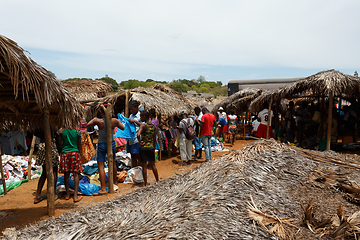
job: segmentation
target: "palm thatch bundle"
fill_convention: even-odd
[[[262,90],[251,88],[245,88],[233,94],[222,101],[216,105],[215,106],[212,111],[214,113],[216,113],[221,106],[226,112],[232,109],[236,108],[233,104],[234,102],[246,97],[255,95],[255,96],[259,95],[262,91]]]
[[[5,239],[140,239],[280,239],[318,239],[319,233],[315,234],[302,224],[303,218],[300,206],[309,200],[309,196],[317,196],[313,192],[320,194],[328,193],[329,197],[314,198],[314,203],[320,206],[316,210],[329,215],[336,212],[339,204],[343,205],[346,212],[354,212],[359,209],[341,197],[341,193],[324,188],[313,187],[314,183],[309,180],[309,174],[319,168],[335,167],[332,163],[315,161],[306,157],[296,149],[271,140],[261,140],[249,144],[241,150],[228,152],[219,158],[199,166],[193,170],[183,175],[178,175],[155,184],[135,191],[119,198],[78,211],[66,213],[60,216],[43,221],[23,229],[6,231]],[[359,181],[358,171],[337,166],[336,171],[345,172],[354,180]],[[320,154],[324,157],[332,157],[334,153],[330,151]],[[343,155],[334,155],[342,161],[349,161]],[[248,204],[251,200],[250,209]]]
[[[248,109],[252,100],[253,100],[262,94],[265,90],[258,90],[257,92],[251,95],[246,96],[242,98],[236,100],[231,103],[229,107],[226,108],[231,108],[235,109],[236,113],[240,113],[243,112],[248,111]]]
[[[112,88],[112,85],[103,81],[99,80],[90,80],[92,79],[87,80],[83,80],[61,81],[61,85],[62,83],[75,97],[78,101],[86,100],[91,99],[105,97],[109,92]]]
[[[163,92],[168,94],[168,95],[178,99],[193,106],[194,107],[196,107],[196,104],[195,104],[186,98],[181,94],[174,90],[162,84],[156,84],[152,86],[151,87],[151,88],[162,91]]]
[[[333,69],[332,70],[322,71],[313,75],[285,85],[277,89],[273,90],[261,95],[253,101],[250,105],[251,112],[252,111],[260,110],[262,103],[266,101],[269,102],[271,101],[276,102],[283,98],[293,98],[311,92],[311,95],[319,97],[326,97],[330,94],[340,96],[355,97],[359,95],[360,91],[360,78],[350,75],[344,74]]]
[[[42,127],[43,121],[42,122],[44,108],[48,108],[50,112],[50,124],[53,126],[61,126],[70,127],[76,125],[82,116],[83,111],[81,106],[66,88],[56,80],[56,77],[44,68],[33,61],[16,42],[4,36],[0,35],[0,123],[2,128],[6,128],[13,126],[20,128],[35,127]]]
[[[110,95],[102,98],[96,99],[93,101],[82,101],[86,106],[87,111],[86,114],[86,118],[90,119],[96,116],[97,112],[100,107],[101,103],[106,102],[111,103],[114,107],[115,114],[124,112],[126,105],[126,94],[128,94],[129,101],[134,100],[139,101],[142,106],[147,109],[154,108],[158,114],[170,116],[176,115],[183,111],[188,113],[192,113],[196,105],[194,104],[184,97],[171,89],[161,85],[157,84],[152,87],[148,88],[139,87],[135,89],[127,90],[122,91],[114,95]]]

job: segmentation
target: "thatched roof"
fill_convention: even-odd
[[[326,97],[330,94],[340,96],[338,95],[348,96],[346,97],[354,96],[358,96],[360,92],[360,78],[350,75],[344,74],[333,69],[332,70],[322,71],[320,72],[292,83],[287,84],[277,89],[273,90],[261,95],[251,102],[250,109],[253,111],[260,110],[263,102],[268,101],[278,102],[283,98],[292,98],[300,96],[305,94],[311,91],[313,95],[319,96]]]
[[[258,95],[260,94],[262,90],[251,88],[245,88],[235,93],[228,97],[218,104],[214,106],[213,110],[212,111],[213,113],[217,112],[220,107],[223,107],[225,111],[229,111],[227,110],[238,108],[233,105],[233,104],[235,101],[239,101],[241,99],[249,96]],[[238,103],[242,103],[243,104],[242,102],[238,102]]]
[[[248,111],[248,109],[250,105],[251,101],[252,101],[263,93],[266,90],[258,90],[256,93],[242,98],[240,98],[232,102],[227,108],[231,108],[235,109],[236,112],[239,113],[246,111]]]
[[[75,97],[78,101],[91,99],[105,97],[109,92],[111,88],[112,90],[112,85],[103,81],[99,80],[94,80],[88,79],[90,80],[81,80],[61,81],[61,82]]]
[[[101,103],[106,102],[113,104],[115,113],[122,113],[125,109],[126,92],[129,91],[129,100],[135,100],[139,101],[141,105],[148,109],[153,108],[159,113],[170,116],[178,114],[182,111],[184,111],[188,113],[192,113],[196,105],[191,102],[180,94],[173,90],[169,88],[159,84],[157,84],[149,88],[145,88],[141,87],[135,89],[127,90],[122,91],[114,95],[107,96],[103,98],[99,98],[92,101],[82,101],[87,107],[86,118],[89,119],[95,117],[97,112],[100,107]]]
[[[4,36],[0,35],[0,124],[0,128],[4,128],[14,126],[18,128],[39,127],[43,127],[43,112],[44,108],[48,107],[50,112],[50,122],[51,126],[63,126],[68,127],[76,125],[83,112],[81,106],[65,87],[59,83],[54,75],[50,73],[44,68],[33,61],[30,57],[25,54],[23,49],[10,39]]]

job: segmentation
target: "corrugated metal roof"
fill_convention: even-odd
[[[227,83],[238,83],[239,85],[246,84],[256,84],[273,83],[287,83],[296,81],[301,79],[303,78],[297,77],[295,78],[284,78],[266,79],[262,79],[244,80],[231,80]]]

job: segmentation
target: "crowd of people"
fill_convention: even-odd
[[[116,131],[124,131],[129,124],[134,130],[134,136],[126,138],[126,152],[130,154],[131,158],[131,168],[141,166],[143,177],[144,187],[148,184],[147,168],[151,168],[156,181],[159,181],[159,175],[156,165],[155,149],[159,149],[160,141],[159,137],[161,132],[168,140],[168,146],[171,146],[171,139],[178,139],[178,145],[176,149],[179,150],[181,161],[179,165],[184,166],[190,164],[194,160],[198,160],[203,158],[203,150],[205,157],[204,161],[209,162],[212,158],[211,138],[219,132],[223,140],[227,141],[233,145],[237,131],[238,118],[232,109],[228,114],[220,107],[218,114],[214,115],[204,106],[194,108],[195,115],[189,115],[183,110],[179,116],[173,116],[168,125],[159,123],[154,109],[143,109],[138,101],[129,101],[129,108],[130,115],[127,119],[128,123],[124,124],[121,120],[125,117],[112,117],[110,122],[111,126],[113,173],[113,184],[118,185],[118,180],[116,176],[117,166],[115,162],[117,149],[114,138]],[[69,182],[70,176],[74,181],[74,189],[73,202],[79,202],[83,197],[77,194],[79,185],[79,176],[83,170],[82,151],[85,147],[83,137],[85,133],[81,131],[81,127],[78,126],[71,129],[61,129],[54,131],[52,139],[52,152],[54,180],[54,189],[56,189],[56,182],[58,172],[64,174],[65,196],[66,201],[71,198],[70,191]],[[105,170],[107,159],[107,139],[106,116],[103,108],[99,108],[98,117],[94,118],[85,124],[85,129],[95,128],[98,136],[95,151],[100,183],[100,190],[92,194],[93,196],[107,194],[107,186]],[[43,172],[39,180],[34,203],[40,203],[45,197],[40,195],[47,176],[46,172],[45,153],[44,142],[38,150],[36,164],[43,166]],[[195,150],[193,155],[193,145]],[[56,200],[58,195],[54,195]]]
[[[302,101],[296,108],[293,101],[289,101],[287,109],[283,112],[278,113],[271,112],[269,118],[269,106],[266,101],[263,105],[263,110],[258,113],[252,120],[252,135],[261,138],[274,138],[282,142],[295,144],[296,146],[303,147],[312,147],[321,141],[326,141],[327,137],[328,121],[328,115],[329,103],[327,102],[322,103],[311,101],[313,102]],[[359,119],[358,117],[360,113],[357,106],[358,105],[356,101],[352,101],[351,104],[340,107],[338,103],[332,106],[331,127],[331,142],[336,144],[340,137],[343,138],[341,143],[348,143],[357,142],[358,128],[360,128]],[[277,127],[272,119],[273,120],[277,120]],[[269,125],[269,130],[267,133],[267,128]],[[344,138],[349,139],[345,142]]]
[[[215,116],[204,106],[194,108],[195,115],[189,115],[183,110],[179,116],[173,116],[171,120],[159,122],[154,109],[142,109],[138,101],[129,101],[129,113],[128,124],[133,125],[134,135],[126,139],[126,151],[131,157],[131,167],[141,166],[143,175],[144,186],[148,185],[147,174],[147,168],[151,169],[156,180],[159,181],[159,175],[156,165],[155,149],[164,149],[163,144],[169,147],[179,151],[181,160],[179,165],[184,166],[190,164],[194,160],[202,159],[204,150],[205,161],[209,162],[212,158],[211,140],[214,135],[222,141],[234,146],[235,138],[240,123],[238,117],[233,110],[226,112],[221,106]],[[261,138],[275,138],[280,141],[306,147],[304,141],[315,136],[318,139],[326,139],[328,104],[321,105],[312,103],[302,102],[296,109],[294,102],[290,100],[287,110],[280,114],[269,110],[269,105],[265,102],[262,109],[252,120],[252,135]],[[73,202],[79,202],[82,197],[77,194],[79,183],[79,175],[82,171],[82,150],[87,147],[83,142],[88,139],[79,129],[75,127],[71,129],[61,129],[53,133],[52,152],[52,167],[55,183],[59,172],[63,174],[66,193],[65,199],[70,199],[69,178],[71,173],[75,184]],[[339,136],[351,136],[353,142],[357,142],[358,117],[360,113],[357,111],[356,102],[349,106],[345,106],[341,109],[334,108],[331,124],[331,141],[336,142]],[[101,189],[92,195],[102,195],[107,193],[106,186],[105,166],[107,151],[107,138],[105,113],[100,107],[99,118],[94,118],[86,124],[88,128],[94,127],[98,128],[98,139],[95,150]],[[43,171],[39,180],[34,203],[38,203],[44,199],[41,192],[46,179],[45,148],[44,143],[40,143],[36,163],[43,166]],[[126,125],[118,118],[113,117],[110,122],[111,126],[113,157],[113,171],[117,173],[117,167],[115,163],[115,154],[117,150],[115,146],[114,135],[116,131],[124,131]],[[114,173],[113,183],[117,185],[118,181]],[[165,141],[161,144],[161,133]],[[274,125],[277,119],[278,125]]]

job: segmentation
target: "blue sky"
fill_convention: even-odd
[[[156,80],[169,81],[176,79],[195,79],[202,75],[206,80],[221,81],[225,84],[230,80],[273,78],[306,77],[322,70],[335,69],[349,75],[360,70],[359,46],[360,28],[360,0],[316,0],[293,1],[289,0],[261,0],[253,1],[233,0],[219,1],[205,0],[177,1],[155,0],[150,1],[134,0],[130,1],[60,0],[49,1],[45,0],[0,0],[3,11],[1,19],[6,19],[0,26],[0,34],[9,37],[30,53],[32,59],[54,73],[60,79],[76,77],[100,78],[107,74],[119,82],[130,79],[145,80],[149,78]]]

